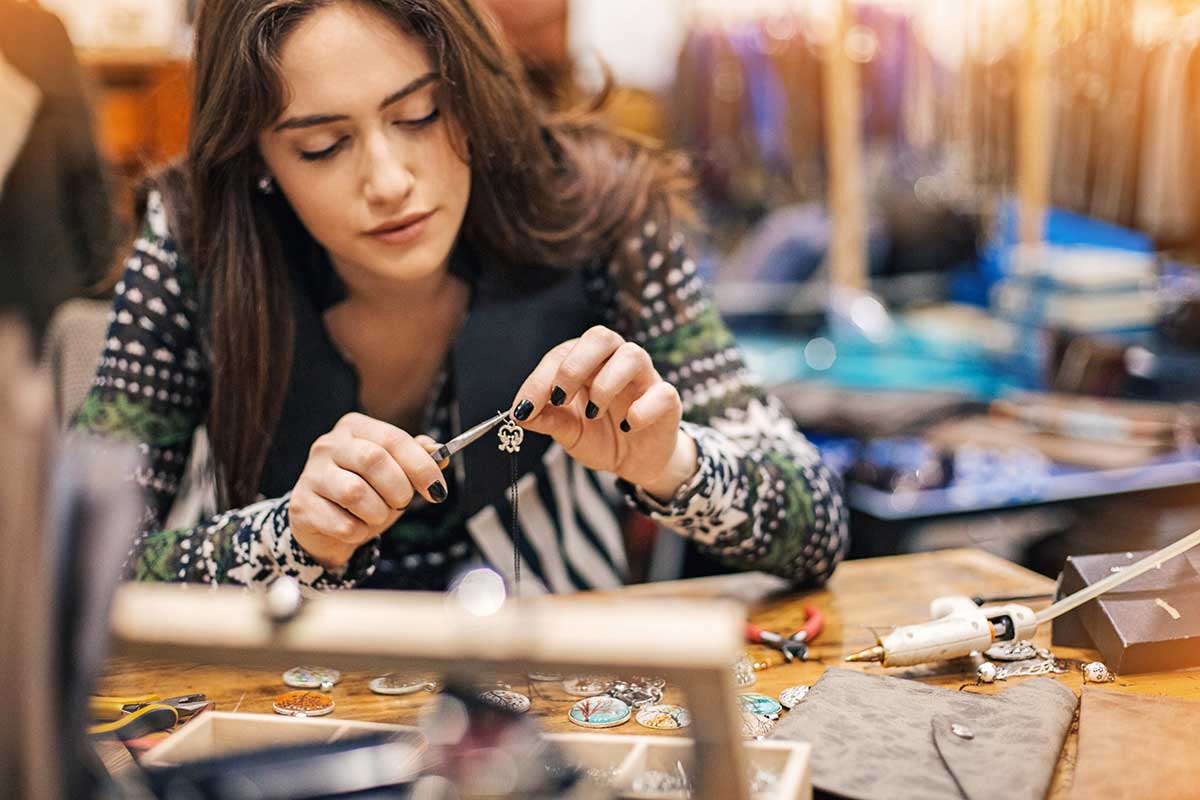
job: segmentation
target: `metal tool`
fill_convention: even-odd
[[[745,625],[745,637],[747,641],[765,645],[781,651],[789,664],[798,657],[803,660],[808,650],[807,644],[801,641],[793,641],[779,633],[765,629],[748,621]]]
[[[805,615],[805,621],[801,629],[795,632],[788,637],[790,641],[801,642],[810,642],[816,639],[824,628],[823,615],[816,606],[807,605],[802,608]]]
[[[89,709],[93,718],[106,721],[90,727],[87,732],[92,735],[112,734],[124,741],[140,738],[152,733],[169,729],[181,721],[214,707],[214,703],[201,693],[164,698],[154,695],[146,695],[131,697],[93,696],[89,702]]]
[[[1026,606],[1015,604],[978,607],[970,596],[939,597],[931,605],[931,621],[897,628],[887,635],[878,639],[876,645],[846,657],[846,661],[879,661],[885,666],[905,666],[960,657],[986,649],[992,642],[1031,638],[1039,626],[1115,588],[1172,558],[1200,544],[1200,529],[1176,542],[1036,613]]]
[[[433,460],[439,464],[460,451],[483,436],[497,425],[503,422],[509,415],[510,411],[503,411],[491,418],[471,428],[447,442],[431,453]]]

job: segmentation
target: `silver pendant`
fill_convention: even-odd
[[[524,429],[515,423],[511,417],[506,417],[505,421],[498,430],[497,434],[499,439],[499,450],[510,453],[518,453],[524,438]]]
[[[1096,661],[1084,664],[1081,668],[1085,682],[1099,683],[1104,682],[1111,682],[1115,681],[1115,676],[1107,667],[1104,663]]]
[[[1023,640],[1022,641],[1000,642],[993,645],[984,651],[984,656],[993,661],[1019,661],[1037,658],[1039,654],[1039,650],[1031,641]]]

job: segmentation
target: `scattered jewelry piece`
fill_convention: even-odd
[[[321,716],[331,713],[334,708],[334,701],[327,696],[318,692],[308,691],[293,691],[276,696],[273,701],[272,707],[275,712],[282,715],[300,717]]]
[[[680,729],[690,726],[690,711],[680,706],[671,704],[647,705],[638,710],[636,716],[637,723],[648,728],[662,730]]]
[[[288,686],[299,689],[320,689],[324,691],[330,691],[341,679],[341,674],[339,670],[318,666],[298,666],[283,672],[282,681]]]
[[[995,682],[999,671],[994,663],[988,662],[984,662],[976,669],[977,678],[979,683],[990,684]]]
[[[1039,655],[1039,650],[1033,643],[1027,640],[996,643],[984,651],[984,656],[993,661],[1019,661],[1034,658]]]
[[[733,667],[736,688],[745,688],[754,684],[757,680],[753,666],[748,653],[743,652],[735,663]]]
[[[741,733],[744,738],[760,740],[766,737],[774,727],[776,720],[767,716],[741,711]]]
[[[1052,656],[1048,658],[1036,658],[1022,661],[1001,663],[997,668],[997,680],[1003,680],[1014,677],[1020,677],[1062,673],[1067,671],[1059,666],[1056,660]]]
[[[612,682],[607,694],[623,701],[633,709],[652,704],[660,703],[663,697],[663,691],[660,686],[638,682],[633,680],[627,681],[618,679]]]
[[[759,693],[743,693],[736,696],[741,710],[754,714],[767,716],[778,715],[782,709],[780,702],[773,698]]]
[[[613,686],[613,680],[600,676],[577,676],[563,681],[563,688],[570,695],[581,697],[592,697],[604,694]]]
[[[567,714],[572,723],[589,728],[605,728],[619,726],[630,720],[631,714],[629,706],[615,698],[607,696],[597,696],[586,698],[575,703]]]
[[[404,695],[422,691],[434,692],[440,688],[440,684],[436,679],[401,673],[391,673],[376,678],[369,682],[369,687],[372,692],[383,695]]]
[[[1104,663],[1096,661],[1084,664],[1081,668],[1085,682],[1089,682],[1098,683],[1115,681],[1115,677]]]
[[[518,692],[504,689],[494,689],[481,693],[479,696],[485,703],[520,714],[528,711],[531,704],[529,697]]]
[[[563,680],[564,676],[560,674],[550,673],[530,673],[526,675],[528,679],[535,682],[559,682]]]
[[[658,676],[649,676],[633,675],[628,679],[630,683],[639,684],[660,689],[665,689],[667,682],[665,678]]]
[[[803,700],[811,689],[810,685],[798,685],[784,689],[780,694],[779,699],[782,706],[789,710],[793,708]]]

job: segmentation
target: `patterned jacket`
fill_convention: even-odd
[[[315,562],[290,536],[289,495],[313,440],[358,405],[356,374],[331,345],[319,313],[334,303],[327,260],[295,267],[297,338],[281,419],[264,470],[259,503],[208,515],[194,524],[164,531],[163,523],[177,496],[196,430],[205,422],[211,379],[203,336],[207,321],[198,278],[177,247],[159,194],[150,195],[146,220],[115,293],[111,325],[93,388],[75,421],[74,429],[139,442],[147,463],[136,477],[146,496],[145,522],[130,553],[129,575],[144,580],[255,583],[282,571],[318,588],[361,586],[442,589],[458,570],[482,561],[510,579],[514,570],[513,524],[518,525],[523,593],[620,586],[629,574],[618,513],[630,506],[695,543],[701,552],[736,568],[764,570],[810,586],[824,582],[847,550],[846,515],[837,479],[783,411],[748,372],[734,339],[709,300],[680,234],[665,217],[647,219],[616,249],[548,287],[516,291],[477,264],[460,273],[474,283],[471,309],[438,380],[429,390],[425,431],[440,441],[507,406],[524,377],[547,349],[599,321],[647,350],[662,377],[678,388],[684,405],[684,427],[697,443],[701,468],[665,505],[611,476],[586,469],[545,437],[529,434],[521,451],[516,514],[512,513],[509,466],[497,448],[476,443],[446,471],[450,500],[435,506],[417,499],[390,530],[361,547],[343,570],[327,570]]]

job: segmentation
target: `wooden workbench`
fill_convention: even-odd
[[[822,610],[827,624],[806,662],[783,665],[779,652],[755,646],[749,648],[753,659],[774,665],[760,671],[751,690],[774,696],[788,686],[814,683],[829,664],[920,680],[955,689],[974,678],[947,666],[885,669],[869,664],[844,665],[841,657],[875,643],[871,627],[881,629],[927,619],[929,600],[943,594],[985,595],[1053,592],[1053,581],[979,550],[949,551],[845,562],[824,590],[783,597],[774,594],[780,583],[763,575],[745,575],[629,587],[620,594],[708,597],[733,596],[751,603],[753,620],[769,629],[786,632],[800,628],[804,605],[814,604]],[[112,660],[100,682],[100,693],[126,695],[153,692],[166,696],[204,691],[217,702],[218,709],[271,714],[271,698],[286,690],[277,671],[253,670],[161,660],[120,658]],[[371,694],[366,684],[375,673],[347,673],[330,694],[336,703],[335,717],[413,724],[431,695],[388,697]],[[502,676],[517,690],[531,695],[531,712],[547,731],[581,731],[565,717],[574,700],[556,683],[531,683],[520,677]],[[1121,677],[1108,687],[1119,691],[1200,698],[1200,670]],[[1072,779],[1077,736],[1073,729],[1064,749],[1049,797],[1065,798]],[[1056,647],[1056,656],[1095,661],[1097,652]],[[631,723],[604,732],[650,735],[658,733]],[[1078,693],[1082,679],[1078,673],[1069,673],[1055,677]],[[972,691],[996,692],[1013,682],[1000,682],[992,686],[972,687]],[[1046,627],[1035,639],[1041,646],[1050,646],[1050,631]],[[676,692],[668,691],[667,702],[682,702]],[[1029,603],[1037,609],[1046,603]]]

